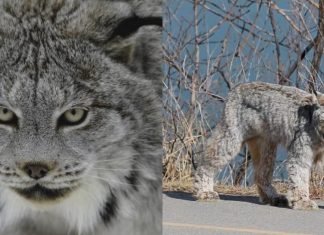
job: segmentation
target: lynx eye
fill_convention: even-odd
[[[85,121],[86,117],[87,117],[88,111],[82,108],[74,108],[64,112],[61,116],[58,121],[58,126],[62,127],[63,126],[75,126],[80,124]]]
[[[5,107],[1,107],[0,105],[0,124],[12,124],[16,122],[17,120],[17,119],[16,115],[12,111]]]

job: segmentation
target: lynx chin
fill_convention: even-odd
[[[0,0],[0,235],[161,235],[161,168],[162,150],[160,85],[162,76],[160,43],[162,22],[161,13],[161,1],[112,0]]]
[[[238,154],[243,144],[247,144],[253,160],[255,181],[261,201],[276,206],[288,206],[294,209],[317,209],[316,203],[309,199],[309,189],[310,171],[312,164],[321,158],[324,150],[324,108],[323,95],[314,95],[293,87],[284,86],[259,82],[253,82],[239,85],[230,91],[222,117],[209,140],[196,172],[195,180],[196,198],[201,199],[218,199],[218,194],[213,190],[214,172]],[[272,184],[272,179],[277,148],[279,144],[285,146],[288,151],[287,163],[288,177],[288,196],[278,195]]]

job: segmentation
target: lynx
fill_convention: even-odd
[[[277,206],[288,206],[294,209],[317,209],[316,203],[309,199],[309,188],[310,170],[313,163],[321,158],[324,148],[324,117],[323,96],[311,94],[297,88],[259,82],[253,82],[239,85],[229,93],[222,117],[207,144],[205,153],[197,170],[195,179],[196,197],[200,199],[218,199],[218,193],[213,191],[214,170],[222,166],[239,153],[242,146],[246,143],[251,154],[254,167],[255,182],[262,202]],[[272,184],[272,179],[277,148],[279,144],[287,148],[288,152],[287,162],[288,178],[288,197],[278,194]]]
[[[162,148],[160,103],[161,63],[160,45],[161,33],[161,1],[111,0],[0,0],[0,235],[161,235],[161,168]]]

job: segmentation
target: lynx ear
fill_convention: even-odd
[[[63,12],[72,12],[72,14],[63,15],[63,19],[57,25],[67,37],[78,38],[78,37],[86,39],[102,49],[105,54],[112,59],[117,62],[124,65],[134,72],[143,74],[146,79],[154,80],[154,84],[160,91],[162,86],[162,53],[161,41],[162,37],[162,19],[161,14],[162,4],[162,0],[146,0],[140,1],[136,0],[120,1],[87,0],[89,1],[83,1],[77,6],[69,8],[78,10],[74,11],[68,9]],[[69,3],[74,1],[68,1]]]
[[[162,23],[162,17],[139,17],[134,15],[134,16],[128,18],[119,23],[114,29],[112,34],[103,46],[106,53],[113,59],[117,61],[126,65],[131,68],[139,68],[139,63],[143,62],[144,54],[146,53],[145,48],[149,47],[152,42],[152,40],[156,39],[161,40],[159,32],[161,31]],[[150,27],[149,33],[144,29],[149,29]],[[160,43],[158,41],[158,46]]]
[[[304,97],[302,101],[302,102],[304,105],[315,106],[313,105],[320,107],[318,106],[323,106],[324,104],[324,94],[319,92],[312,92],[312,94],[310,94]]]
[[[302,106],[318,106],[319,104],[317,96],[313,93],[311,94],[307,94],[307,95],[302,97],[301,102]]]
[[[121,40],[108,42],[104,47],[103,45],[104,50],[109,57],[123,64],[130,65],[134,60],[135,56],[134,54],[136,46],[135,44],[136,40],[134,39],[130,39],[126,40]]]
[[[162,34],[162,17],[150,17],[140,18],[135,16],[131,17],[132,21],[127,20],[120,24],[114,31],[113,36],[108,39],[102,47],[104,51],[110,58],[127,67],[132,71],[144,75],[145,79],[152,81],[152,84],[160,95],[162,90],[162,76],[163,78],[162,69],[162,48],[161,44]]]

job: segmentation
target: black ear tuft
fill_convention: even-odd
[[[162,17],[144,17],[146,18],[139,17],[135,15],[136,16],[130,17],[120,22],[114,31],[110,38],[110,40],[115,38],[119,36],[120,37],[124,38],[136,32],[139,28],[143,26],[154,25],[162,27],[163,26],[163,22]]]

